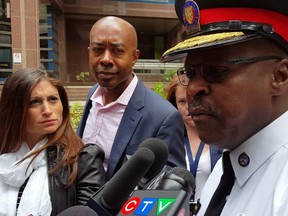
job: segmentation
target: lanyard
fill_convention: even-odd
[[[204,146],[204,143],[201,141],[199,146],[197,152],[195,160],[193,160],[192,152],[190,147],[190,143],[189,142],[188,137],[185,137],[185,142],[188,158],[189,162],[190,170],[196,179],[196,175],[199,162]]]

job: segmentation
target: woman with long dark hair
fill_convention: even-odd
[[[62,83],[45,71],[35,68],[26,68],[11,74],[4,84],[0,101],[0,211],[0,215],[56,215],[65,209],[74,205],[85,204],[90,197],[105,183],[105,172],[103,166],[104,153],[102,149],[92,144],[84,145],[71,126],[68,99],[65,89]]]

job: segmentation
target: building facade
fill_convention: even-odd
[[[140,58],[134,69],[135,71],[144,82],[155,81],[161,81],[163,73],[168,70],[175,70],[183,64],[179,62],[162,64],[158,62],[164,51],[180,40],[181,26],[177,19],[174,9],[174,0],[120,0],[116,1],[112,0],[0,0],[0,84],[3,83],[9,74],[19,69],[27,67],[43,67],[47,70],[53,73],[67,84],[76,84],[80,82],[76,77],[82,72],[88,72],[88,55],[87,48],[89,44],[89,31],[93,24],[100,18],[107,15],[112,15],[121,17],[131,23],[136,29],[138,36],[138,47],[141,52]]]

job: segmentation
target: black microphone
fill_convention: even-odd
[[[139,148],[145,147],[153,151],[153,152],[155,156],[155,160],[152,166],[149,170],[139,182],[138,185],[137,189],[153,189],[153,186],[158,184],[159,181],[165,173],[165,165],[167,161],[169,152],[168,146],[160,139],[156,138],[148,138],[139,145]]]
[[[97,213],[102,216],[107,216],[116,215],[129,196],[143,176],[146,174],[154,162],[155,158],[154,153],[149,149],[145,147],[140,147],[130,158],[115,174],[108,182],[101,187],[93,197],[89,199],[86,205],[93,209]]]
[[[77,206],[73,206],[69,208],[58,214],[56,215],[59,216],[98,216],[98,214],[90,208],[86,206],[80,205],[75,205]]]
[[[122,207],[120,211],[117,215],[119,216],[126,215],[124,216],[133,215],[145,215],[154,216],[159,215],[166,216],[185,215],[190,215],[189,200],[195,188],[195,179],[192,173],[186,169],[179,167],[175,167],[165,174],[163,178],[155,190],[135,190],[127,201]]]
[[[165,176],[159,184],[157,189],[164,189],[169,190],[174,188],[175,189],[182,189],[189,192],[189,193],[193,194],[195,193],[195,189],[196,185],[195,179],[192,173],[184,168],[176,167],[172,169],[171,169],[169,173]],[[190,200],[191,197],[189,197],[189,205],[190,212],[192,215],[196,215],[199,210],[201,206],[199,199],[194,201]],[[192,193],[191,192],[190,190],[192,190]]]
[[[192,173],[188,170],[184,168],[180,167],[174,167],[163,177],[161,182],[159,184],[156,189],[165,190],[183,190],[192,195],[192,192],[194,192],[196,186],[195,179]]]

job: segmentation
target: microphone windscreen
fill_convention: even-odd
[[[149,138],[145,140],[139,145],[139,149],[140,148],[144,147],[149,149],[153,152],[155,156],[155,160],[152,166],[148,172],[146,173],[144,177],[148,179],[152,179],[153,178],[161,172],[167,161],[169,152],[168,146],[160,139],[156,138]]]
[[[140,181],[150,168],[154,162],[155,158],[154,153],[150,149],[143,147],[138,149],[130,158],[115,174],[106,184],[106,185],[103,189],[103,195],[101,200],[104,206],[109,209],[114,209],[121,208],[131,193],[137,185],[139,181]]]
[[[73,206],[65,210],[56,216],[98,216],[98,214],[93,210],[87,206],[79,205],[75,206]]]
[[[170,173],[172,173],[182,178],[186,181],[187,181],[190,186],[192,189],[193,190],[195,189],[196,185],[195,178],[193,174],[188,170],[182,167],[176,167],[172,168],[169,172]]]
[[[180,167],[175,167],[170,170],[167,173],[157,187],[157,189],[166,190],[183,190],[190,193],[191,192],[193,192],[195,188],[195,179],[192,173],[188,170],[184,168]]]

